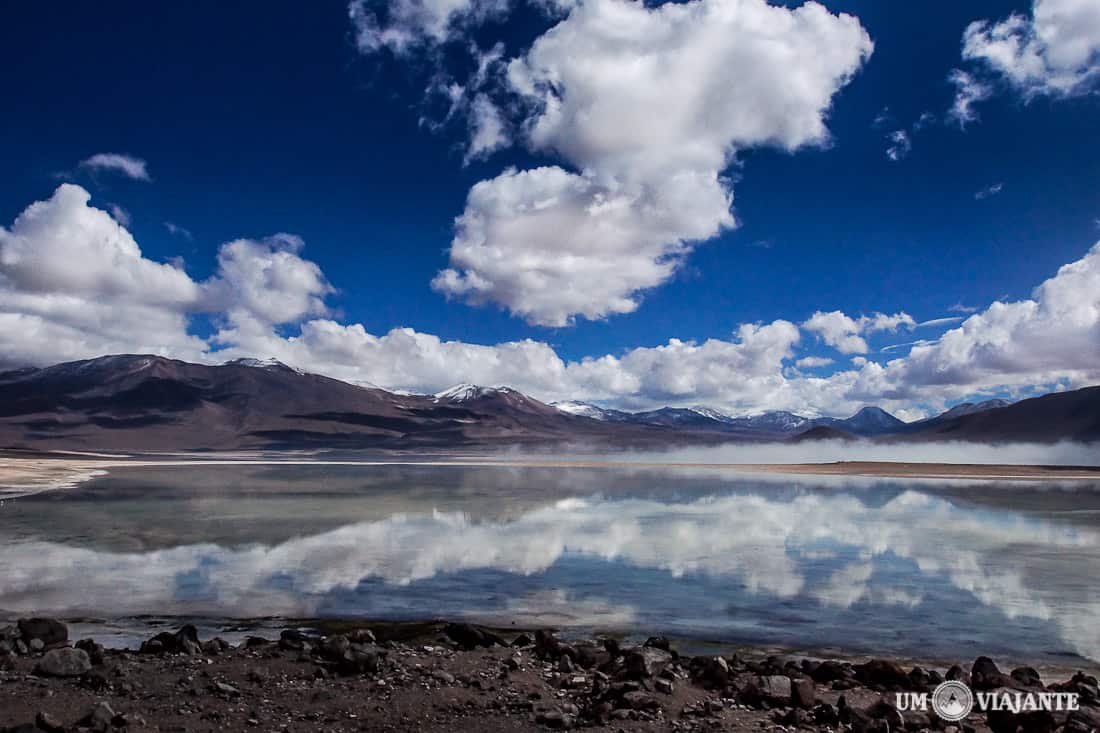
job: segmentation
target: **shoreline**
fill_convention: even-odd
[[[321,629],[282,628],[274,640],[245,635],[235,645],[186,625],[149,636],[138,651],[108,649],[90,640],[73,641],[65,624],[51,619],[23,619],[0,630],[0,724],[21,732],[71,730],[79,726],[101,731],[220,730],[439,731],[537,731],[583,727],[601,731],[808,730],[861,733],[944,728],[932,712],[900,711],[893,705],[897,692],[930,692],[945,679],[957,679],[979,690],[1073,692],[1082,700],[1079,714],[1056,713],[1045,730],[1086,733],[1100,725],[1100,695],[1092,674],[1039,672],[1027,666],[1003,671],[988,657],[926,667],[895,658],[838,659],[744,650],[689,651],[679,640],[653,636],[638,644],[607,637],[565,638],[546,630],[503,630],[465,623],[406,625],[369,624]],[[974,733],[997,733],[1033,722],[1026,712],[1009,718],[974,710],[960,726]]]
[[[0,451],[0,500],[71,487],[109,474],[112,469],[230,466],[336,466],[369,468],[386,466],[441,467],[471,467],[645,470],[680,469],[723,471],[731,473],[810,476],[845,476],[875,478],[942,479],[1033,481],[1100,481],[1100,466],[1081,466],[871,461],[849,461],[814,463],[718,463],[639,461],[606,459],[547,459],[440,455],[434,458],[381,457],[370,459],[329,459],[246,454],[221,454],[213,456],[111,456],[104,454],[40,453],[24,456],[12,451]]]

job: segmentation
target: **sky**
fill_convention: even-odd
[[[6,367],[38,366],[113,353],[152,353],[213,364],[240,357],[274,358],[302,369],[392,389],[433,392],[460,382],[512,386],[542,400],[580,400],[629,409],[701,404],[736,415],[778,409],[844,416],[872,403],[912,420],[965,400],[1024,396],[1100,383],[1100,6],[1093,0],[943,3],[838,2],[769,4],[763,0],[700,0],[641,4],[623,0],[403,0],[170,4],[121,2],[53,7],[25,2],[0,10],[0,161],[0,362]]]

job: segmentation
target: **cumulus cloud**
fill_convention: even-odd
[[[963,58],[980,64],[1029,99],[1039,95],[1066,97],[1089,93],[1096,89],[1100,76],[1100,6],[1093,0],[1035,0],[1030,17],[1014,13],[1001,21],[980,20],[970,24],[963,34]]]
[[[147,182],[152,180],[147,170],[147,161],[129,155],[113,153],[98,153],[80,162],[81,167],[90,170],[118,173],[130,179]]]
[[[905,358],[887,363],[880,376],[883,389],[909,398],[930,393],[951,396],[1004,387],[1051,384],[1063,380],[1072,385],[1081,385],[1100,380],[1100,246],[1098,242],[1083,258],[1063,266],[1055,275],[1038,286],[1029,299],[1009,303],[995,302],[986,309],[970,316],[957,328],[948,331],[934,343],[915,347]]]
[[[90,194],[78,185],[62,184],[49,199],[29,205],[7,230],[0,226],[0,351],[8,364],[47,362],[115,352],[171,353],[196,358],[203,352],[203,341],[188,334],[185,313],[198,303],[199,288],[187,275],[169,265],[148,260],[126,228],[105,211],[89,206]]]
[[[861,334],[883,331],[896,332],[899,327],[913,328],[917,325],[912,317],[903,312],[892,315],[877,313],[872,316],[862,316],[858,319],[854,319],[839,311],[825,312],[819,311],[802,324],[802,328],[817,334],[827,344],[845,354],[862,354],[868,352],[868,346]]]
[[[507,83],[529,112],[522,126],[530,149],[560,156],[573,170],[554,165],[525,171],[510,170],[472,187],[452,244],[450,264],[432,283],[439,292],[475,303],[495,302],[534,324],[562,327],[578,316],[595,319],[636,309],[641,292],[668,279],[694,244],[733,226],[731,185],[721,174],[739,150],[766,145],[792,150],[829,141],[824,120],[834,94],[852,77],[873,49],[870,38],[854,16],[831,14],[815,2],[793,9],[771,6],[761,0],[701,0],[650,7],[625,0],[586,0],[508,66]]]
[[[275,357],[291,365],[351,381],[431,393],[459,381],[512,386],[543,400],[584,399],[627,408],[707,404],[734,414],[784,408],[810,414],[850,414],[868,402],[911,416],[942,407],[948,401],[996,392],[1075,387],[1100,381],[1100,243],[1038,286],[1028,300],[992,303],[936,339],[891,347],[909,352],[883,363],[867,356],[866,334],[917,327],[907,312],[851,317],[840,311],[815,313],[800,326],[785,320],[737,326],[729,335],[698,342],[672,338],[662,344],[572,360],[563,359],[549,343],[529,339],[493,345],[450,341],[406,327],[375,336],[358,323],[340,323],[325,302],[336,292],[317,264],[303,258],[302,241],[290,235],[234,240],[221,246],[214,274],[198,282],[178,267],[146,258],[129,232],[106,212],[91,206],[87,190],[65,183],[48,199],[30,205],[9,228],[0,228],[0,349],[6,365],[44,364],[111,353],[156,353],[196,361],[216,362],[238,357]],[[843,353],[859,355],[859,362],[823,377],[798,371],[826,365],[823,357],[799,355],[804,329]],[[208,313],[218,330],[206,339],[191,332],[191,317]]]

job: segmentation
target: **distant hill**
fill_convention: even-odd
[[[632,413],[579,402],[547,404],[508,387],[461,384],[433,395],[395,393],[369,385],[356,385],[294,369],[275,361],[242,360],[219,365],[201,365],[147,355],[120,355],[0,373],[0,447],[141,451],[332,448],[436,448],[522,444],[573,443],[590,447],[656,447],[670,444],[831,439],[1019,441],[1100,440],[1100,387],[1053,394],[1010,405],[1001,401],[961,404],[936,417],[907,424],[875,406],[866,406],[849,418],[809,418],[785,411],[734,417],[708,407],[666,408]]]

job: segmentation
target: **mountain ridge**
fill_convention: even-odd
[[[0,447],[130,450],[196,450],[324,448],[440,448],[541,443],[572,443],[613,447],[648,447],[702,443],[804,440],[846,437],[875,440],[1043,441],[1100,439],[1100,386],[1053,394],[1009,404],[999,400],[959,404],[937,416],[907,424],[876,406],[867,405],[848,418],[808,417],[782,411],[734,417],[708,407],[668,407],[632,413],[579,402],[547,404],[511,388],[460,384],[432,395],[398,393],[306,372],[273,360],[237,360],[215,365],[195,364],[153,355],[114,355],[0,373]]]

